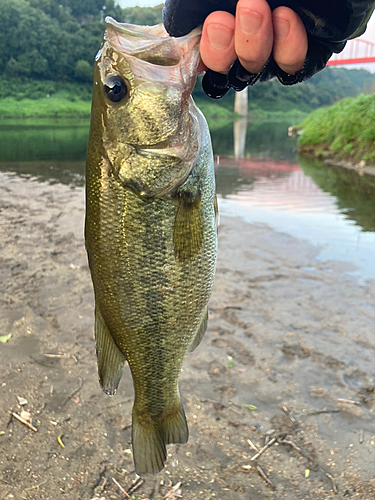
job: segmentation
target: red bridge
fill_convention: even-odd
[[[330,60],[328,61],[327,66],[340,65],[345,65],[363,63],[375,63],[375,43],[370,42],[360,39],[356,39],[348,41],[344,49],[341,53],[337,54],[333,54]]]

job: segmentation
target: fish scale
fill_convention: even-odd
[[[217,236],[214,170],[211,143],[206,122],[190,97],[199,61],[199,29],[178,40],[167,38],[161,27],[141,27],[121,24],[107,18],[105,39],[96,59],[91,124],[87,158],[85,239],[95,295],[95,332],[100,383],[107,394],[115,395],[125,361],[129,362],[134,388],[132,438],[135,466],[138,474],[155,473],[163,468],[166,458],[166,444],[187,442],[188,429],[178,390],[178,378],[186,352],[198,346],[206,328],[208,300],[211,292],[216,264]],[[148,49],[137,57],[137,42]],[[152,121],[155,127],[145,127]]]

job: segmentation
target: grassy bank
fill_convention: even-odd
[[[67,118],[71,117],[78,118],[90,117],[91,107],[91,102],[79,100],[72,101],[62,97],[45,97],[37,100],[29,99],[16,100],[11,97],[0,99],[0,119],[15,118]]]
[[[355,97],[344,99],[329,107],[316,109],[302,121],[297,127],[303,131],[298,142],[300,153],[314,154],[314,156],[355,163],[363,160],[368,164],[375,165],[375,94],[371,95],[362,94]]]

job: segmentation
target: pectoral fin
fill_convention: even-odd
[[[192,201],[183,197],[180,202],[175,217],[173,238],[175,259],[181,264],[189,262],[195,258],[201,250],[203,242],[204,226],[204,221],[201,203],[201,197],[197,195],[196,200]]]
[[[189,352],[191,352],[195,350],[203,339],[205,332],[207,328],[208,315],[208,311],[207,308],[206,308],[201,322],[195,337],[194,338],[189,348]]]
[[[120,351],[116,345],[108,329],[98,308],[95,308],[95,330],[96,348],[98,364],[99,381],[102,388],[105,393],[111,396],[115,394],[123,371],[123,367],[126,360],[125,356]]]

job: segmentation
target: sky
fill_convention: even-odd
[[[365,40],[370,41],[375,43],[375,13],[374,13],[371,18],[367,26],[367,30],[361,38],[362,38]]]

